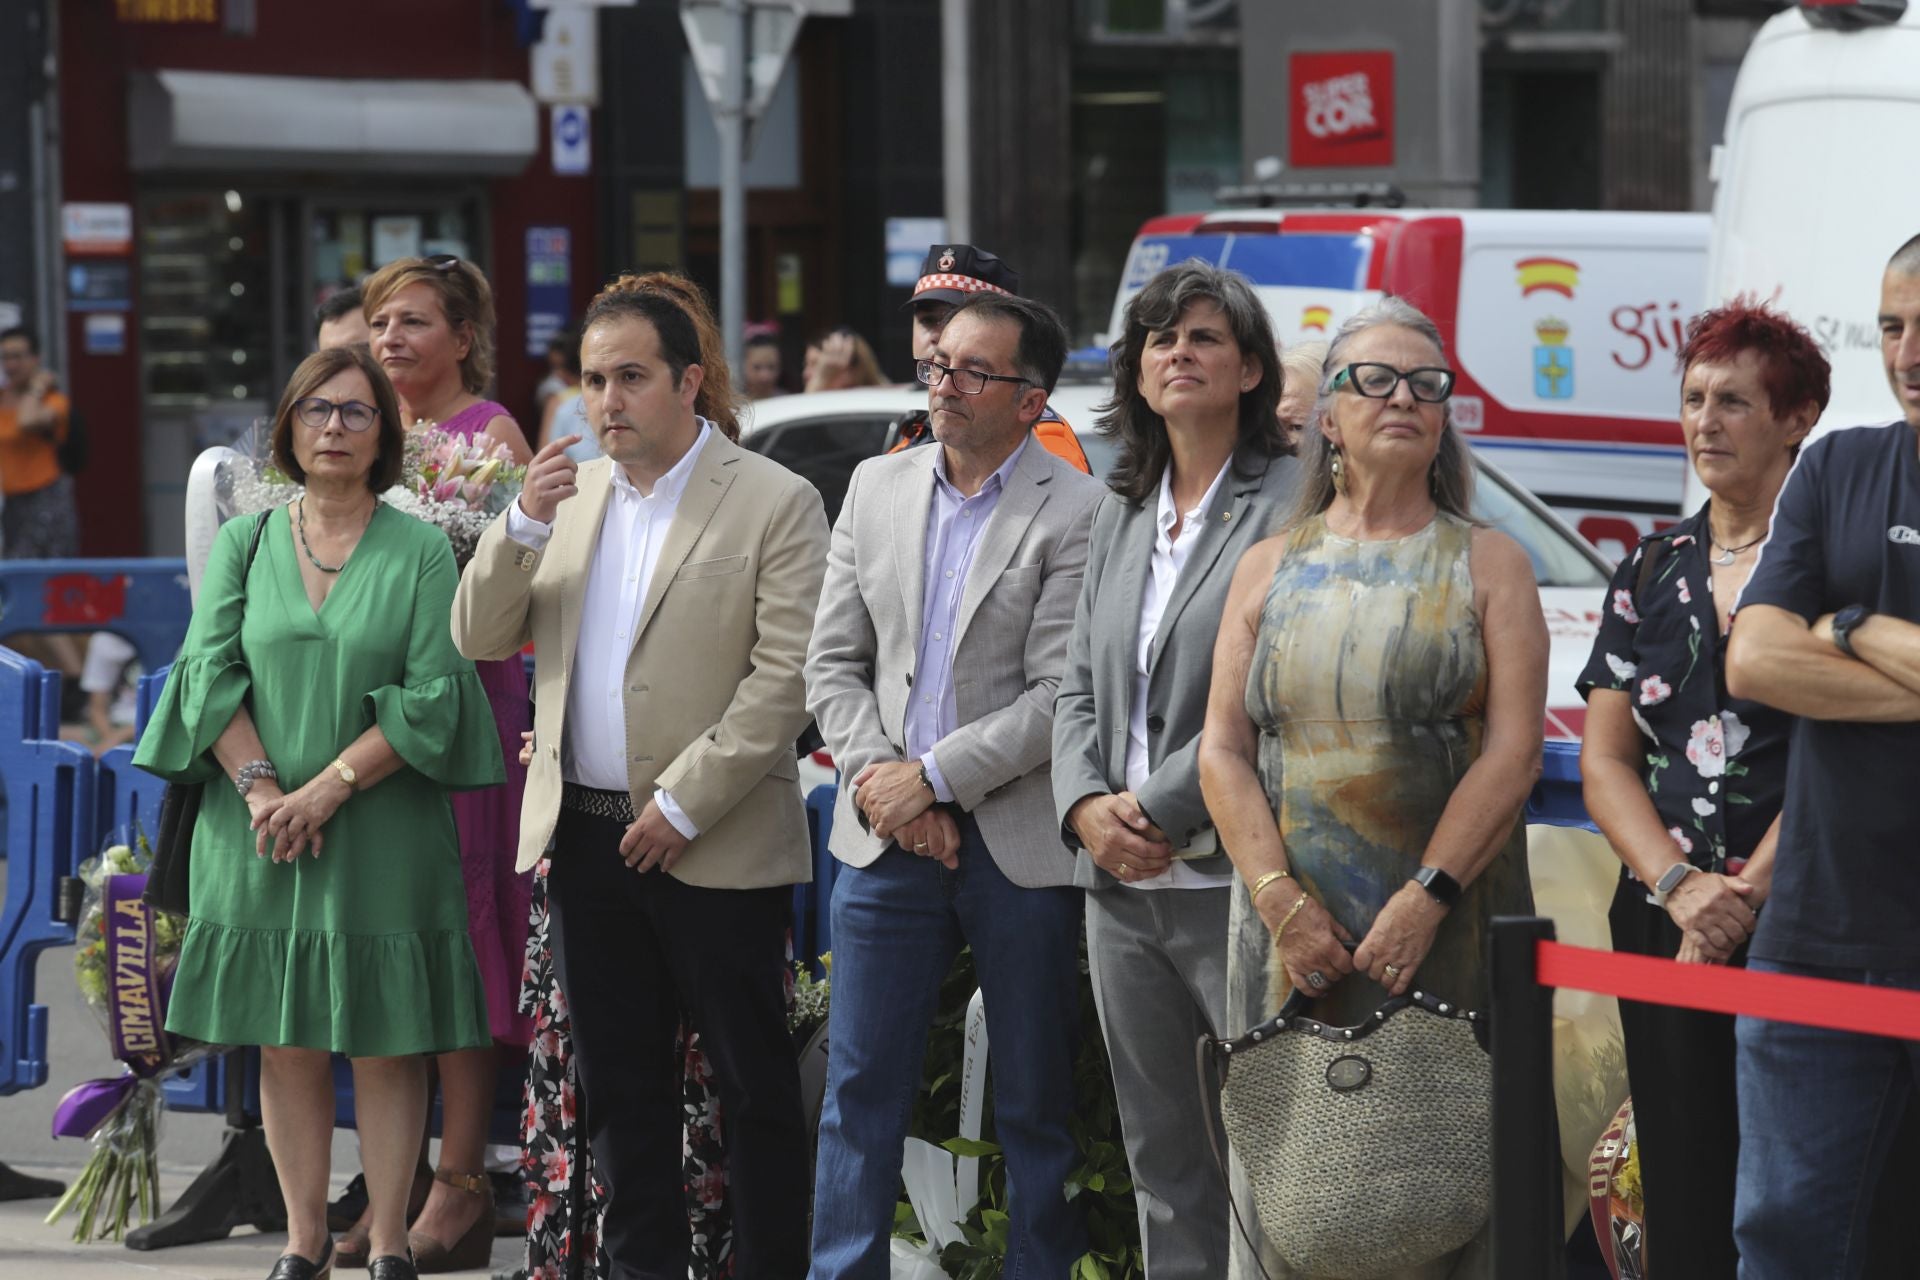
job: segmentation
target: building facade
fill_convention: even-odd
[[[270,414],[292,368],[313,346],[312,308],[328,294],[397,256],[452,252],[485,268],[495,291],[499,373],[494,395],[527,422],[544,364],[530,311],[577,312],[597,281],[598,202],[592,177],[556,175],[549,152],[549,114],[529,95],[526,15],[498,0],[413,0],[403,5],[311,5],[232,0],[73,0],[46,7],[54,21],[60,207],[65,211],[59,368],[89,424],[93,461],[77,483],[87,554],[177,554],[185,476],[197,451]]]

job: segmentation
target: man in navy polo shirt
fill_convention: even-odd
[[[1728,655],[1729,690],[1796,714],[1779,851],[1769,899],[1750,946],[1750,969],[1920,990],[1920,235],[1894,254],[1883,279],[1879,323],[1884,363],[1905,420],[1833,432],[1805,447],[1778,500],[1769,539],[1741,597]],[[1864,1274],[1868,1208],[1920,1071],[1920,1044],[1743,1017],[1737,1022],[1740,1147],[1735,1230],[1742,1280]]]

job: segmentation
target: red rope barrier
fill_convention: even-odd
[[[1723,966],[1680,964],[1670,960],[1577,947],[1550,941],[1540,941],[1536,953],[1537,982],[1545,986],[1574,989],[1664,1005],[1763,1018],[1823,1028],[1920,1041],[1920,992],[1802,976],[1756,972]]]

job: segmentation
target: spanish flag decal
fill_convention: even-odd
[[[1578,263],[1567,259],[1547,257],[1534,257],[1516,261],[1516,276],[1523,298],[1539,292],[1553,292],[1572,300],[1579,281]]]

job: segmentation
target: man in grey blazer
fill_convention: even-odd
[[[1068,1125],[1073,1112],[1080,896],[1071,886],[1074,861],[1059,839],[1048,776],[1054,700],[1085,565],[1089,519],[1104,487],[1042,449],[1031,435],[1065,359],[1067,334],[1041,303],[982,292],[959,305],[929,360],[918,361],[939,446],[870,459],[855,470],[831,540],[827,577],[806,665],[808,705],[842,773],[830,847],[843,864],[833,891],[834,980],[827,1093],[820,1129],[814,1212],[812,1280],[884,1280],[908,1119],[941,982],[961,946],[971,945],[993,1047],[995,1120],[1009,1181],[1007,1275],[1065,1277],[1086,1248],[1084,1222],[1062,1188],[1079,1159]]]
[[[1114,365],[1113,407],[1101,425],[1121,446],[1111,493],[1095,511],[1086,576],[1055,711],[1053,785],[1064,838],[1079,851],[1075,882],[1084,888],[1091,976],[1112,1067],[1149,1280],[1221,1280],[1229,1270],[1229,1224],[1207,1131],[1226,1146],[1194,1083],[1193,1046],[1200,1035],[1227,1035],[1227,940],[1234,870],[1219,846],[1199,785],[1198,749],[1208,701],[1217,632],[1236,566],[1245,551],[1278,529],[1295,482],[1292,449],[1276,416],[1282,375],[1263,306],[1240,276],[1188,262],[1160,273],[1130,302]]]

